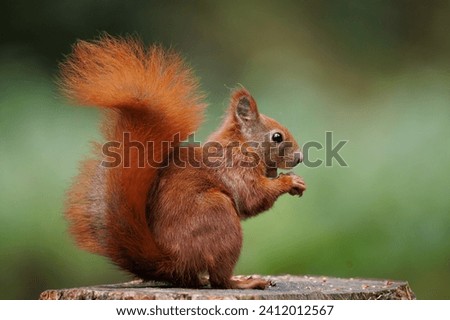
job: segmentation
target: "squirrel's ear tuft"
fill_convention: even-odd
[[[234,92],[232,96],[231,102],[231,106],[237,118],[244,122],[257,121],[259,118],[259,114],[255,100],[253,98],[248,91],[244,89],[239,90]]]

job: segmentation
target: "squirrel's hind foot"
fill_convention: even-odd
[[[256,289],[263,290],[271,286],[275,286],[275,283],[269,280],[267,280],[257,277],[249,276],[251,277],[232,277],[231,282],[232,288],[235,289]]]

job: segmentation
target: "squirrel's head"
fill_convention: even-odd
[[[278,122],[271,118],[259,113],[256,102],[246,89],[239,89],[233,93],[229,110],[228,119],[232,124],[231,128],[235,128],[234,132],[229,133],[242,144],[241,150],[243,154],[262,161],[266,169],[266,176],[273,178],[277,176],[277,169],[290,169],[303,161],[303,156],[297,143],[289,131]]]

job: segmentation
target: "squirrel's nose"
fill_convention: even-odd
[[[296,151],[294,154],[294,164],[296,165],[302,162],[303,160],[303,153],[300,151]]]

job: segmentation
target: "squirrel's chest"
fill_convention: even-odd
[[[226,172],[220,175],[220,179],[228,193],[232,195],[236,208],[240,216],[247,215],[246,212],[251,211],[256,193],[258,192],[257,187],[257,181],[253,175],[249,174],[244,171],[240,175],[232,174],[227,174]]]

